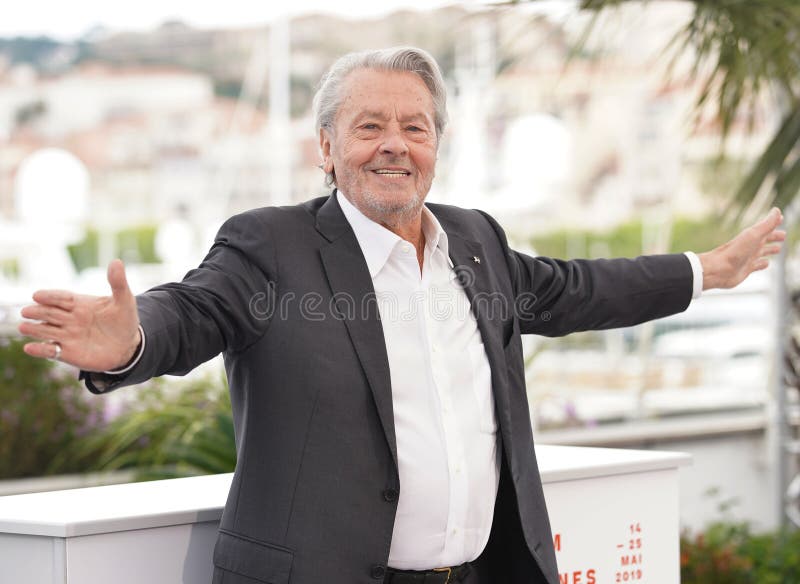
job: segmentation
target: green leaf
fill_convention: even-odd
[[[756,198],[769,179],[776,178],[776,190],[770,201],[785,207],[797,194],[794,166],[784,169],[800,138],[797,121],[800,98],[800,2],[784,0],[691,0],[694,10],[689,22],[667,45],[665,53],[673,53],[668,68],[668,76],[673,75],[680,56],[692,50],[694,58],[688,76],[702,81],[695,105],[697,119],[710,104],[720,125],[724,144],[725,139],[739,119],[746,121],[748,129],[753,129],[755,106],[765,91],[773,91],[778,109],[790,104],[780,129],[731,199],[728,215],[740,215]],[[577,47],[581,48],[597,25],[600,11],[620,6],[625,0],[582,0],[580,8],[593,13],[590,23],[583,32]]]
[[[779,172],[788,157],[800,139],[800,107],[796,107],[786,116],[776,134],[743,181],[739,188],[732,198],[729,214],[739,209],[738,215],[741,215],[743,209],[754,200],[767,179],[772,174]],[[772,197],[771,203],[775,204],[777,197]]]
[[[782,171],[778,176],[775,182],[775,195],[773,204],[782,208],[788,205],[800,190],[800,158],[798,158],[787,168]]]

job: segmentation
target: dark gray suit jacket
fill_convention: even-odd
[[[214,554],[214,584],[322,584],[376,584],[384,578],[398,496],[400,491],[389,368],[381,324],[368,269],[355,236],[334,197],[322,197],[298,206],[252,210],[227,220],[203,263],[181,282],[159,286],[138,297],[138,308],[148,342],[140,363],[123,379],[114,381],[109,389],[137,383],[158,375],[183,373],[223,351],[231,391],[238,459]],[[501,481],[490,540],[478,563],[482,571],[489,570],[491,584],[558,583],[554,549],[534,448],[524,377],[520,334],[563,335],[574,331],[626,326],[680,311],[691,301],[692,269],[684,255],[649,256],[631,260],[562,261],[529,257],[510,250],[500,226],[482,212],[431,204],[430,208],[448,234],[451,258],[473,307],[491,369],[502,456]]]

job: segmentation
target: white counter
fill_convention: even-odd
[[[0,582],[35,584],[140,584],[202,583],[211,581],[211,551],[232,475],[219,475],[0,497]],[[553,527],[562,584],[610,584],[618,581],[651,584],[679,584],[677,467],[691,463],[688,455],[658,452],[552,446],[538,446],[537,453]]]
[[[539,446],[537,450],[554,537],[561,584],[679,584],[680,578],[678,467],[691,464],[691,457],[684,454],[648,451],[554,446]]]

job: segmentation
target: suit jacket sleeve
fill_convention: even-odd
[[[503,231],[492,217],[485,215],[498,237],[505,252],[515,297],[515,313],[521,332],[549,336],[560,336],[579,331],[605,329],[630,326],[683,311],[688,307],[692,297],[693,275],[690,262],[684,254],[649,255],[631,259],[562,260],[540,257],[532,257],[510,249]]]
[[[139,316],[146,338],[145,349],[140,360],[134,368],[122,376],[106,376],[102,374],[80,372],[88,389],[95,393],[104,393],[123,386],[140,383],[152,377],[166,374],[182,375],[223,351],[237,352],[246,348],[263,335],[269,325],[277,278],[274,251],[266,227],[253,211],[230,218],[221,228],[212,247],[199,267],[187,273],[182,281],[158,286],[136,297]]]

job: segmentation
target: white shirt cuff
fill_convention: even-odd
[[[689,251],[684,252],[691,265],[693,274],[693,290],[692,299],[700,298],[703,290],[703,268],[698,256],[694,252]]]
[[[135,367],[142,357],[146,343],[146,338],[142,327],[139,325],[139,330],[141,341],[138,351],[133,360],[126,366],[122,368],[113,370],[103,371],[104,374],[115,375],[121,375],[126,373]]]

